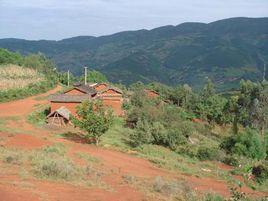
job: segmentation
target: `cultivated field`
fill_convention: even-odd
[[[37,72],[38,71],[30,68],[27,68],[15,65],[0,65],[0,90],[4,90],[13,89],[23,88],[29,85],[30,84],[39,82],[44,80],[44,76]]]

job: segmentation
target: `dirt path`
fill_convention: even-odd
[[[69,147],[69,155],[72,156],[79,152],[87,153],[101,160],[103,164],[103,168],[114,171],[113,175],[106,178],[105,181],[115,190],[111,191],[98,188],[86,188],[64,183],[30,179],[26,180],[19,177],[15,171],[10,173],[4,172],[0,172],[0,201],[22,201],[31,200],[35,201],[42,200],[52,201],[60,200],[69,201],[78,200],[76,201],[84,200],[91,201],[95,200],[106,201],[137,201],[148,200],[144,194],[125,184],[121,177],[125,175],[131,175],[142,178],[154,179],[157,176],[172,178],[178,178],[185,179],[195,189],[199,191],[206,192],[213,191],[225,196],[229,195],[228,187],[226,182],[207,178],[199,178],[191,176],[179,175],[154,167],[149,161],[119,152],[96,147],[91,145],[78,143],[61,138],[54,138],[49,131],[36,128],[29,124],[26,119],[27,115],[32,112],[37,104],[44,104],[48,103],[45,97],[60,90],[60,86],[46,93],[21,100],[0,104],[0,118],[16,116],[21,118],[19,122],[9,122],[14,129],[28,129],[34,133],[30,136],[25,134],[15,135],[10,137],[6,134],[0,132],[0,137],[4,137],[8,138],[2,146],[30,149],[34,149],[57,142],[61,142]],[[245,187],[244,192],[255,195],[262,193],[257,193],[250,189]]]
[[[20,116],[24,116],[32,112],[35,105],[38,104],[44,104],[49,102],[44,98],[49,95],[57,92],[63,88],[61,86],[57,86],[57,87],[43,94],[41,94],[23,99],[5,103],[1,103],[0,106],[0,117]]]

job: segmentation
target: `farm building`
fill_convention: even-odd
[[[69,119],[70,121],[70,116],[71,112],[66,108],[63,106],[58,109],[50,113],[47,117],[47,123],[60,126],[64,126],[70,122]]]
[[[103,105],[112,108],[114,112],[114,114],[119,116],[123,115],[122,105],[123,101],[122,93],[119,89],[112,87],[105,83],[99,84],[86,84],[88,85],[75,84],[74,87],[66,91],[61,94],[56,94],[49,97],[51,112],[47,119],[53,118],[54,116],[58,114],[57,110],[63,107],[69,111],[71,115],[76,115],[76,109],[78,105],[87,100],[89,101],[94,100],[101,100],[103,103]],[[52,123],[52,119],[47,121]]]
[[[81,95],[74,95],[60,94],[56,95],[51,95],[49,99],[50,101],[50,107],[52,112],[57,110],[58,108],[63,107],[67,108],[74,116],[76,113],[76,108],[78,104],[82,103],[82,102],[87,100],[91,100],[92,98],[91,96],[87,94]]]
[[[122,116],[123,114],[122,106],[123,102],[122,91],[119,89],[112,87],[106,86],[108,87],[101,89],[103,90],[99,90],[97,94],[97,98],[98,98],[102,101],[105,106],[111,107],[114,111],[115,114],[119,116]]]

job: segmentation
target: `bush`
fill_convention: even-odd
[[[225,164],[233,166],[238,166],[239,165],[239,161],[238,161],[237,157],[236,157],[233,155],[229,155],[225,157],[223,161]]]
[[[153,183],[153,191],[157,192],[167,197],[176,198],[173,200],[197,200],[197,196],[195,193],[185,182],[181,181],[174,180],[172,181],[167,181],[162,178],[162,177],[156,177]]]
[[[49,113],[49,106],[45,105],[46,106],[43,106],[39,109],[33,112],[29,115],[27,119],[28,119],[29,122],[38,126],[40,126],[44,124],[47,116]]]
[[[130,139],[133,146],[139,146],[143,144],[149,144],[153,142],[152,130],[151,126],[148,121],[139,119],[137,123],[136,129],[134,131],[130,136]]]
[[[201,160],[213,160],[217,158],[218,154],[218,152],[216,148],[206,147],[202,146],[200,147],[199,148],[197,153],[197,157]]]
[[[224,149],[227,153],[232,154],[236,154],[245,156],[250,158],[257,159],[264,159],[266,156],[266,151],[265,144],[260,135],[255,131],[251,129],[247,129],[247,130],[243,132],[236,135],[233,135],[227,138],[221,143],[220,147]]]
[[[46,158],[42,158],[35,163],[35,168],[34,173],[40,177],[43,178],[60,179],[69,180],[77,175],[77,171],[74,164],[72,162],[65,158],[56,158],[44,157]]]
[[[176,149],[179,145],[186,144],[187,142],[187,138],[184,136],[182,131],[180,130],[170,129],[172,130],[168,130],[168,133],[166,141],[168,146],[171,150],[176,150]]]
[[[267,162],[262,163],[264,164],[258,164],[260,165],[253,166],[252,170],[252,174],[254,175],[256,181],[260,183],[262,183],[268,179],[268,167]]]

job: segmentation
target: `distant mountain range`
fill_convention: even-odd
[[[200,87],[206,80],[207,78],[211,78],[217,85],[222,90],[236,87],[240,79],[262,80],[264,69],[264,64],[268,62],[268,17],[266,18],[232,18],[218,21],[207,24],[203,23],[184,23],[177,26],[166,26],[150,30],[126,31],[107,36],[96,37],[88,36],[82,36],[56,41],[45,40],[33,41],[18,39],[0,39],[0,47],[26,54],[39,52],[43,53],[55,61],[60,70],[65,70],[70,69],[74,74],[78,75],[82,73],[82,67],[86,65],[90,68],[98,70],[106,74],[110,81],[128,84],[137,81],[147,82],[156,81],[171,85],[188,83],[196,88]]]

